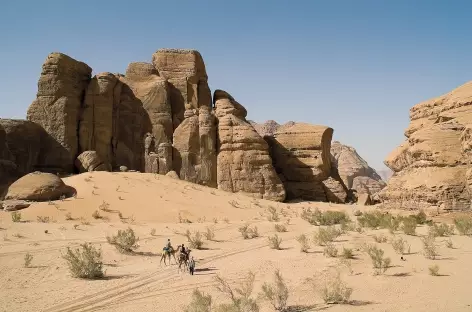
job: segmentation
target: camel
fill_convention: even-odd
[[[178,259],[179,268],[178,266],[178,271],[182,270],[182,265],[184,265],[184,269],[188,270],[188,264],[191,250],[189,249],[187,249],[187,254],[181,253],[183,252],[179,251]]]
[[[161,265],[163,260],[164,260],[164,264],[167,265],[166,260],[166,254],[169,260],[169,266],[171,263],[171,256],[173,256],[175,262],[177,265],[177,262],[175,254],[178,252],[180,253],[180,249],[181,247],[182,246],[178,245],[177,249],[172,248],[170,251],[165,251],[163,252],[161,258],[160,263]]]

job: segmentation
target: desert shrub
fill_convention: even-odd
[[[429,274],[433,276],[439,276],[439,267],[438,265],[434,265],[429,267]]]
[[[73,220],[72,214],[69,212],[65,215],[65,219],[68,220]]]
[[[412,216],[408,216],[410,217],[403,218],[402,223],[402,228],[403,232],[407,235],[415,235],[416,233],[417,222],[417,218]]]
[[[211,295],[206,295],[198,290],[199,289],[195,289],[192,294],[192,299],[190,303],[184,310],[186,312],[210,312],[213,310],[211,309],[212,303],[212,299]]]
[[[451,249],[455,247],[454,246],[453,243],[451,239],[449,239],[445,241],[446,247]]]
[[[353,251],[351,248],[347,248],[343,247],[342,256],[345,259],[352,259],[354,258]]]
[[[305,234],[302,234],[296,237],[297,242],[300,244],[300,251],[306,253],[310,247],[309,245],[309,241]]]
[[[304,209],[301,216],[303,219],[314,225],[331,225],[340,224],[343,222],[349,222],[350,220],[348,216],[345,212],[339,211],[328,211],[322,212],[316,208],[313,212],[309,209],[307,210]]]
[[[325,247],[323,251],[323,253],[325,256],[332,257],[337,257],[338,251],[336,247],[332,243],[328,243]]]
[[[107,241],[112,245],[114,245],[117,250],[121,253],[130,253],[134,251],[134,250],[138,248],[138,244],[139,239],[135,234],[134,230],[130,228],[129,228],[125,230],[119,230],[117,234],[117,235],[111,237],[107,236]]]
[[[238,229],[244,239],[250,239],[254,238],[259,237],[258,230],[256,226],[252,227],[251,228],[249,224],[245,224],[245,225],[241,227]]]
[[[280,245],[282,241],[282,238],[279,238],[277,234],[273,235],[275,236],[269,236],[268,239],[269,245],[271,249],[275,249],[280,250]]]
[[[22,216],[20,212],[16,211],[13,211],[11,214],[11,218],[13,222],[18,223],[16,222],[21,222],[21,220]]]
[[[367,251],[367,252],[371,259],[376,274],[381,274],[385,272],[390,266],[391,262],[391,259],[389,258],[384,257],[384,251],[381,249],[375,246],[368,246]]]
[[[416,214],[411,216],[412,217],[415,219],[417,224],[421,225],[429,223],[430,221],[427,220],[427,216],[425,212],[422,210]]]
[[[276,222],[280,221],[280,218],[278,213],[275,207],[271,206],[269,206],[267,212],[268,210],[268,213],[267,220],[272,222]]]
[[[333,275],[328,276],[321,287],[318,287],[318,285],[314,285],[315,290],[318,290],[325,303],[330,304],[344,304],[349,302],[349,299],[352,293],[353,289],[347,286],[342,280],[338,271]]]
[[[396,238],[392,238],[391,243],[392,246],[395,252],[402,255],[406,254],[406,252],[410,253],[410,246],[407,241],[400,237]]]
[[[61,256],[66,260],[69,270],[73,277],[89,279],[96,279],[101,278],[104,276],[101,250],[97,249],[90,243],[80,244],[81,249],[78,248],[74,250],[72,250],[68,247],[65,255]]]
[[[355,231],[356,229],[356,224],[350,221],[346,222],[347,221],[344,221],[340,223],[340,229],[343,234],[345,234],[349,231]]]
[[[189,232],[191,231],[187,231],[186,236],[188,241],[191,248],[200,249],[203,247],[203,243],[202,234],[199,232],[201,231],[196,231],[193,235]],[[206,232],[205,234],[207,234]]]
[[[101,219],[102,217],[97,209],[96,212],[95,210],[92,214],[92,217],[95,219]]]
[[[48,223],[50,222],[50,218],[47,216],[37,216],[37,221],[41,223]]]
[[[354,216],[358,217],[362,215],[363,213],[359,210],[355,210],[353,214]]]
[[[214,224],[218,224],[218,218],[213,218],[213,220]]]
[[[256,300],[252,299],[251,296],[253,291],[255,278],[255,274],[252,272],[248,272],[248,273],[242,282],[239,287],[233,289],[226,280],[221,277],[217,275],[215,278],[217,284],[216,289],[225,295],[231,300],[231,304],[222,304],[216,307],[216,311],[221,312],[259,312],[259,307]]]
[[[192,223],[189,219],[185,218],[184,219],[179,211],[178,216],[178,222],[181,223]]]
[[[226,217],[222,220],[227,224],[231,223],[230,222],[230,220]]]
[[[454,224],[458,231],[460,235],[472,235],[472,216],[460,216],[454,218]]]
[[[435,240],[435,236],[431,235],[427,235],[427,236],[422,238],[423,248],[424,254],[426,258],[434,260],[438,254],[437,251]]]
[[[367,227],[373,229],[378,229],[381,225],[383,221],[382,221],[385,215],[385,214],[379,211],[375,211],[371,212],[365,212],[360,216],[356,219],[361,227]]]
[[[319,230],[318,231],[314,233],[313,239],[316,245],[325,246],[327,243],[332,242],[340,235],[340,231],[333,226],[329,226],[325,228],[319,228]]]
[[[204,235],[207,240],[212,241],[215,239],[215,234],[213,229],[209,227],[206,227],[206,233],[205,231]]]
[[[103,201],[101,205],[100,204],[99,209],[106,212],[110,212],[111,210],[109,208],[110,204],[105,201]]]
[[[274,227],[277,233],[278,232],[287,232],[287,229],[285,225],[281,224],[275,224]]]
[[[24,257],[24,266],[25,268],[29,268],[33,259],[33,257],[30,253],[26,253]]]
[[[381,234],[377,235],[374,235],[372,236],[375,241],[375,242],[379,243],[383,243],[387,242],[387,237],[385,235]]]
[[[435,223],[431,226],[430,226],[428,230],[430,235],[437,237],[441,237],[453,235],[454,231],[454,227],[455,226],[451,225],[450,226],[445,223]]]
[[[287,303],[289,295],[289,291],[287,287],[279,270],[276,270],[274,274],[274,284],[270,284],[264,283],[262,286],[262,290],[261,297],[270,302],[275,311],[287,311]]]
[[[339,261],[339,265],[340,267],[344,266],[348,271],[351,276],[354,272],[352,266],[352,262],[351,258],[345,258],[344,255],[343,256]]]
[[[395,231],[398,231],[401,223],[401,218],[399,217],[397,217],[387,214],[383,217],[381,224],[381,227],[388,229],[391,234],[394,234]]]

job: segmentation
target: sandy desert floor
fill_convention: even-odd
[[[435,260],[427,260],[423,254],[421,235],[426,234],[427,226],[419,226],[416,237],[396,233],[411,243],[411,252],[402,261],[389,242],[376,244],[392,259],[392,266],[382,275],[374,275],[371,260],[361,247],[362,243],[374,243],[372,235],[382,233],[391,238],[387,230],[367,230],[363,233],[352,231],[340,236],[335,243],[337,248],[352,247],[356,258],[351,261],[352,272],[340,264],[340,258],[330,258],[323,255],[323,247],[312,245],[308,253],[301,253],[295,237],[304,233],[310,237],[318,228],[299,218],[302,208],[343,210],[352,215],[355,210],[366,210],[374,208],[351,205],[333,205],[321,203],[302,203],[284,204],[252,199],[240,194],[232,194],[152,174],[94,172],[66,178],[65,182],[78,190],[78,197],[52,203],[36,203],[21,212],[24,222],[13,223],[9,213],[0,211],[0,311],[42,311],[46,312],[87,311],[169,311],[183,311],[195,288],[212,295],[215,303],[227,302],[226,298],[216,290],[214,278],[218,273],[232,284],[239,282],[247,271],[252,270],[256,275],[254,294],[260,293],[262,283],[272,281],[274,270],[279,268],[290,289],[289,303],[295,311],[472,311],[472,298],[470,288],[472,280],[472,238],[455,235],[451,237],[454,249],[445,247],[445,238],[437,238],[439,257]],[[191,251],[197,262],[195,276],[178,272],[176,265],[166,266],[160,264],[159,254],[169,237],[174,245],[188,242],[181,232],[203,230],[207,227],[214,228],[216,241],[205,241],[205,249]],[[61,255],[68,246],[75,247],[84,242],[91,242],[102,247],[106,279],[91,281],[72,278]],[[350,305],[326,305],[307,279],[328,270],[338,268],[342,273],[342,278],[353,291]],[[140,238],[138,251],[132,255],[121,254],[106,241],[106,236],[128,227],[133,228]],[[284,211],[280,223],[288,223],[286,233],[277,233],[282,239],[282,250],[269,249],[267,237],[275,233],[273,222],[266,221],[266,210],[270,205]],[[244,240],[238,231],[239,227],[247,222],[258,227],[260,238]],[[91,216],[105,200],[112,212],[99,212],[106,218],[96,220]],[[24,257],[27,252],[33,254],[32,268],[23,268]],[[430,276],[428,267],[437,264],[440,269],[440,276]],[[273,311],[268,302],[260,301],[261,311]],[[52,220],[48,223],[37,222],[37,216],[48,216]],[[193,223],[178,223],[179,214]],[[68,212],[75,220],[65,220]]]

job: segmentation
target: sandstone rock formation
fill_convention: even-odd
[[[235,101],[233,97],[224,91],[216,89],[213,99],[215,106],[216,116],[218,120],[218,141],[217,172],[218,188],[230,192],[240,192],[247,193],[255,197],[278,201],[283,201],[286,194],[282,183],[274,170],[269,152],[269,147],[266,142],[245,119],[247,114],[246,110],[242,105]]]
[[[166,175],[167,177],[171,177],[171,178],[179,180],[180,179],[178,175],[175,171],[169,171]]]
[[[472,82],[469,82],[450,92],[437,98],[420,103],[410,109],[410,124],[405,133],[407,140],[390,154],[385,161],[386,165],[394,171],[394,175],[389,179],[387,186],[380,192],[379,197],[384,204],[407,209],[429,208],[438,209],[470,209],[471,192],[468,172],[471,160],[469,147],[472,142],[469,128],[472,123]]]
[[[76,192],[72,187],[66,185],[60,178],[53,174],[49,173],[34,172],[26,175],[19,179],[9,186],[5,199],[8,200],[18,200],[41,201],[58,200],[61,196],[70,197]]]
[[[0,124],[0,199],[4,197],[7,188],[17,177],[18,173],[16,164],[14,163],[14,159],[8,147],[7,142],[6,133],[1,123]]]
[[[76,166],[80,173],[86,172],[99,171],[111,171],[111,165],[107,163],[103,162],[99,155],[96,151],[85,151],[78,156],[76,160]]]
[[[81,107],[87,86],[91,78],[91,73],[92,69],[84,63],[75,60],[61,53],[51,53],[47,58],[43,65],[41,75],[38,84],[37,98],[31,105],[28,110],[27,119],[40,125],[59,143],[55,146],[51,146],[47,158],[47,167],[56,167],[60,170],[67,172],[73,172],[74,162],[79,150],[79,146],[77,134],[77,130]]]
[[[3,211],[7,211],[7,212],[20,210],[23,209],[28,208],[31,204],[25,201],[17,200],[6,200],[1,202],[0,203],[0,209],[3,209]]]

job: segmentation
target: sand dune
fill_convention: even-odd
[[[366,207],[312,203],[285,204],[253,199],[240,194],[232,194],[153,174],[93,172],[65,178],[65,182],[78,190],[78,197],[52,203],[37,203],[21,212],[24,222],[12,223],[9,213],[0,212],[0,282],[1,288],[0,311],[43,311],[47,312],[86,311],[182,311],[190,299],[191,292],[196,288],[212,295],[214,303],[228,301],[215,288],[214,276],[218,274],[236,284],[249,269],[256,273],[255,294],[259,292],[261,285],[270,280],[275,269],[280,269],[290,289],[289,305],[300,307],[297,311],[445,311],[472,311],[472,303],[469,287],[472,274],[472,239],[456,235],[451,238],[456,248],[450,249],[445,246],[445,238],[437,238],[440,257],[436,261],[424,258],[420,236],[428,230],[423,226],[418,228],[418,236],[397,235],[406,238],[411,245],[411,252],[403,262],[389,243],[378,244],[392,260],[392,266],[384,275],[374,276],[371,261],[361,249],[363,242],[374,243],[372,235],[381,233],[390,236],[386,230],[347,233],[337,239],[335,246],[353,248],[356,257],[352,262],[352,274],[339,265],[339,259],[323,256],[323,247],[313,245],[308,254],[301,253],[295,237],[303,233],[310,236],[318,228],[299,218],[302,208],[311,208],[343,210],[351,214],[357,209],[373,209]],[[188,242],[182,234],[188,229],[192,231],[204,231],[207,226],[215,229],[216,241],[205,241],[205,250],[192,250],[197,262],[197,271],[194,276],[177,272],[176,266],[160,266],[158,254],[169,237],[175,245]],[[107,279],[90,281],[72,278],[61,255],[68,246],[77,246],[84,242],[91,242],[102,247]],[[341,270],[343,279],[353,290],[351,305],[326,305],[305,279],[336,266]],[[135,255],[122,255],[106,242],[106,236],[128,227],[133,228],[140,238],[140,247]],[[286,233],[277,233],[282,239],[282,251],[268,248],[267,237],[275,233],[273,222],[266,221],[265,211],[271,205],[284,213],[280,222],[288,223]],[[247,222],[257,225],[261,237],[244,241],[238,230],[239,226]],[[105,201],[109,206],[110,212],[99,211],[104,219],[93,219],[92,215]],[[33,255],[32,268],[23,268],[23,257],[28,252]],[[428,267],[434,264],[439,265],[442,276],[430,276]],[[52,220],[48,223],[37,223],[37,216],[47,216]],[[268,303],[261,301],[261,311],[273,311]],[[189,220],[193,223],[179,223],[179,216]],[[65,220],[68,212],[75,220]]]

